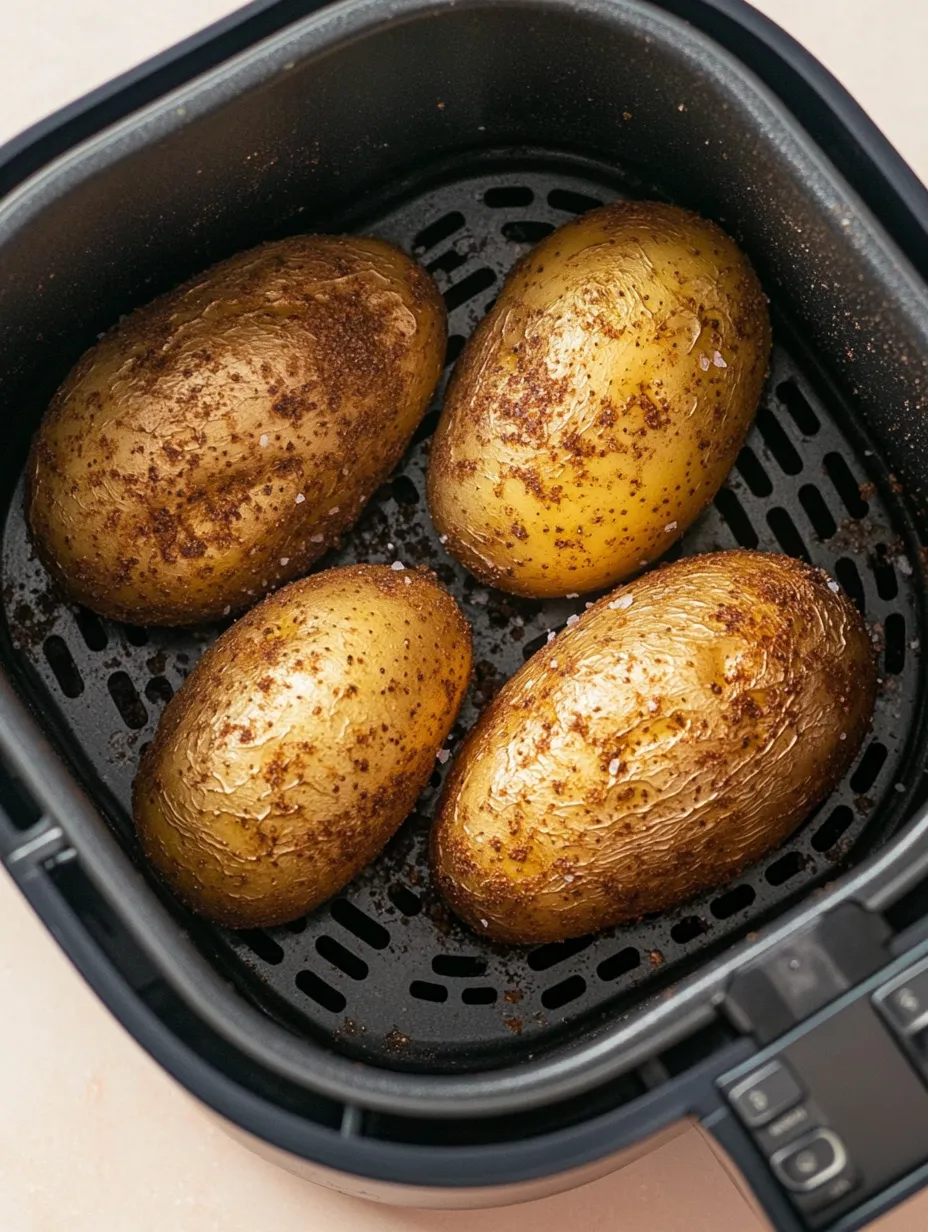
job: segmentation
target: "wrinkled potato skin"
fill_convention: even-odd
[[[392,245],[370,238],[302,236],[269,243],[223,262],[130,315],[84,355],[54,398],[33,443],[28,469],[28,516],[36,545],[46,566],[74,599],[110,618],[141,624],[181,625],[209,620],[251,604],[269,590],[305,572],[357,518],[365,502],[401,456],[427,405],[441,372],[446,338],[445,307],[429,275]]]
[[[786,838],[842,778],[867,731],[875,697],[875,670],[867,632],[852,603],[829,588],[827,576],[787,557],[739,551],[691,558],[644,576],[595,604],[575,625],[538,653],[508,682],[482,717],[453,765],[433,832],[432,860],[437,880],[451,907],[478,932],[500,941],[535,944],[579,936],[671,906],[726,880]],[[634,598],[626,611],[608,606],[621,595]]]
[[[553,232],[519,263],[458,361],[432,448],[428,487],[431,513],[451,552],[483,581],[518,595],[545,597],[587,592],[627,578],[661,555],[710,502],[736,459],[755,412],[768,365],[771,341],[766,299],[746,258],[716,225],[678,208],[652,202],[619,202],[593,211]]]
[[[134,783],[134,819],[145,854],[183,903],[212,920],[232,928],[270,926],[300,917],[339,890],[376,856],[409,812],[433,770],[438,749],[454,722],[470,674],[470,629],[452,598],[427,575],[362,565],[322,572],[275,593],[235,624],[210,649],[166,709]]]

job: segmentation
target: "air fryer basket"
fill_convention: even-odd
[[[743,933],[854,858],[884,842],[900,819],[900,791],[915,773],[906,758],[921,685],[920,560],[903,502],[884,466],[834,390],[817,389],[808,363],[781,320],[768,389],[751,438],[715,504],[669,555],[737,547],[789,552],[829,569],[866,614],[880,661],[881,692],[872,732],[843,784],[789,842],[731,884],[671,912],[590,938],[532,949],[493,945],[455,922],[431,889],[426,856],[428,828],[448,764],[437,766],[417,810],[381,858],[329,905],[286,927],[237,933],[198,927],[202,941],[232,979],[269,1012],[357,1057],[395,1068],[464,1069],[517,1061],[588,1017],[613,1011],[691,967],[700,955]],[[151,737],[162,708],[216,632],[120,628],[61,601],[31,550],[20,495],[10,503],[3,550],[4,605],[13,648],[54,697],[75,746],[116,799],[110,823],[131,845],[130,790],[141,750]],[[492,159],[488,170],[451,172],[448,180],[354,223],[417,254],[438,279],[449,310],[449,364],[497,292],[510,264],[551,228],[627,188],[605,169],[557,164],[511,155]],[[500,684],[584,603],[584,598],[534,603],[484,588],[442,549],[423,503],[429,440],[441,402],[441,389],[403,464],[372,500],[360,524],[323,564],[371,561],[431,566],[460,601],[473,628],[476,668],[467,703],[452,734],[451,752]]]
[[[0,381],[8,440],[0,464],[3,529],[0,738],[12,775],[0,781],[0,853],[85,970],[94,946],[107,956],[96,982],[114,1008],[198,1091],[205,1062],[224,1077],[207,1097],[228,1114],[242,1092],[261,1135],[332,1163],[357,1138],[349,1168],[371,1175],[415,1175],[406,1156],[374,1156],[371,1140],[438,1141],[440,1121],[457,1116],[458,1141],[538,1135],[639,1096],[651,1080],[620,1075],[703,1027],[703,1048],[746,1049],[713,1009],[731,975],[836,902],[886,900],[917,875],[926,848],[922,798],[925,606],[928,295],[924,284],[854,191],[769,89],[703,32],[644,0],[522,0],[510,3],[348,0],[312,14],[94,134],[13,189],[0,204]],[[146,874],[127,817],[131,776],[164,704],[217,632],[120,628],[62,601],[32,554],[23,518],[21,472],[29,438],[52,392],[80,353],[121,314],[212,261],[269,237],[315,228],[378,233],[414,253],[436,276],[450,310],[449,365],[519,255],[557,224],[615,195],[667,197],[717,218],[747,249],[770,296],[776,333],[772,370],[754,430],[723,490],[674,553],[747,546],[798,555],[830,570],[866,615],[880,661],[881,690],[872,732],[845,782],[787,844],[728,885],[671,913],[575,942],[529,950],[489,945],[449,917],[429,885],[423,842],[445,768],[439,763],[416,811],[382,857],[330,904],[288,928],[230,934],[190,917]],[[458,598],[474,628],[476,673],[450,752],[499,684],[585,601],[529,602],[483,588],[444,552],[425,514],[423,476],[442,391],[404,461],[326,565],[366,559],[430,565]],[[469,1185],[503,1164],[473,1157]],[[556,1110],[532,1125],[526,1109]]]

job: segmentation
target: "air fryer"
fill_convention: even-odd
[[[0,700],[0,854],[17,883],[98,994],[150,1053],[254,1147],[318,1181],[385,1201],[464,1207],[533,1198],[601,1174],[694,1120],[732,1157],[777,1228],[859,1227],[928,1178],[928,820],[925,785],[925,392],[928,387],[928,196],[838,85],[788,38],[738,0],[523,0],[508,3],[345,0],[337,4],[259,3],[31,131],[0,153],[0,379],[7,432],[0,472],[4,516]],[[742,546],[795,555],[828,569],[866,616],[880,660],[880,694],[871,732],[845,781],[787,843],[733,881],[671,912],[579,940],[528,949],[496,946],[471,934],[443,909],[430,884],[424,842],[445,769],[439,764],[415,811],[383,855],[339,896],[305,919],[281,928],[231,933],[188,915],[148,874],[128,817],[131,778],[162,708],[218,631],[119,627],[61,600],[32,551],[23,518],[21,477],[28,442],[53,391],[82,351],[122,314],[212,262],[265,239],[308,230],[371,232],[398,243],[434,273],[449,308],[449,368],[515,260],[559,224],[608,199],[649,196],[675,201],[719,220],[750,254],[770,298],[776,338],[770,377],[752,433],[718,498],[670,556]],[[454,735],[460,738],[494,690],[577,609],[577,602],[520,600],[483,587],[441,549],[424,507],[424,471],[442,389],[404,460],[326,565],[396,559],[433,568],[462,605],[475,630],[475,679]]]

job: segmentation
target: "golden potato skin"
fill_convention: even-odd
[[[183,903],[212,920],[233,928],[276,925],[300,917],[339,890],[377,854],[406,817],[433,770],[437,751],[452,726],[468,681],[471,657],[469,628],[452,597],[427,574],[361,565],[326,571],[290,585],[262,602],[219,638],[168,705],[134,784],[133,816],[145,854]]]
[[[729,878],[787,837],[817,803],[828,795],[852,762],[867,729],[875,698],[875,670],[868,635],[858,612],[823,573],[787,557],[736,551],[691,558],[644,576],[602,600],[519,670],[488,707],[453,765],[433,831],[432,860],[437,882],[453,909],[478,932],[502,942],[541,943],[579,936],[674,905]]]
[[[87,352],[57,392],[35,437],[27,470],[29,522],[40,558],[72,597],[107,617],[140,624],[181,625],[212,619],[253,603],[270,589],[304,573],[356,519],[371,493],[398,461],[427,406],[442,369],[446,337],[445,307],[429,275],[399,250],[377,239],[305,235],[269,243],[223,262],[130,315]]]
[[[548,597],[612,586],[660,556],[710,502],[734,462],[755,412],[767,370],[771,341],[766,299],[746,258],[718,226],[682,209],[654,202],[619,202],[591,211],[545,238],[513,269],[492,311],[478,327],[457,364],[432,446],[428,484],[430,512],[450,551],[484,582],[523,596]]]

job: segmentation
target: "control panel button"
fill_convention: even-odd
[[[795,1193],[807,1193],[818,1189],[845,1171],[848,1165],[848,1157],[843,1142],[833,1130],[821,1128],[777,1152],[770,1159],[771,1166],[785,1186]]]
[[[897,1030],[907,1035],[928,1025],[928,968],[911,976],[888,991],[882,990],[877,994],[883,1011]]]
[[[728,1098],[743,1123],[751,1129],[765,1125],[802,1101],[803,1092],[795,1078],[785,1066],[778,1062],[771,1062],[733,1087],[728,1093]]]

